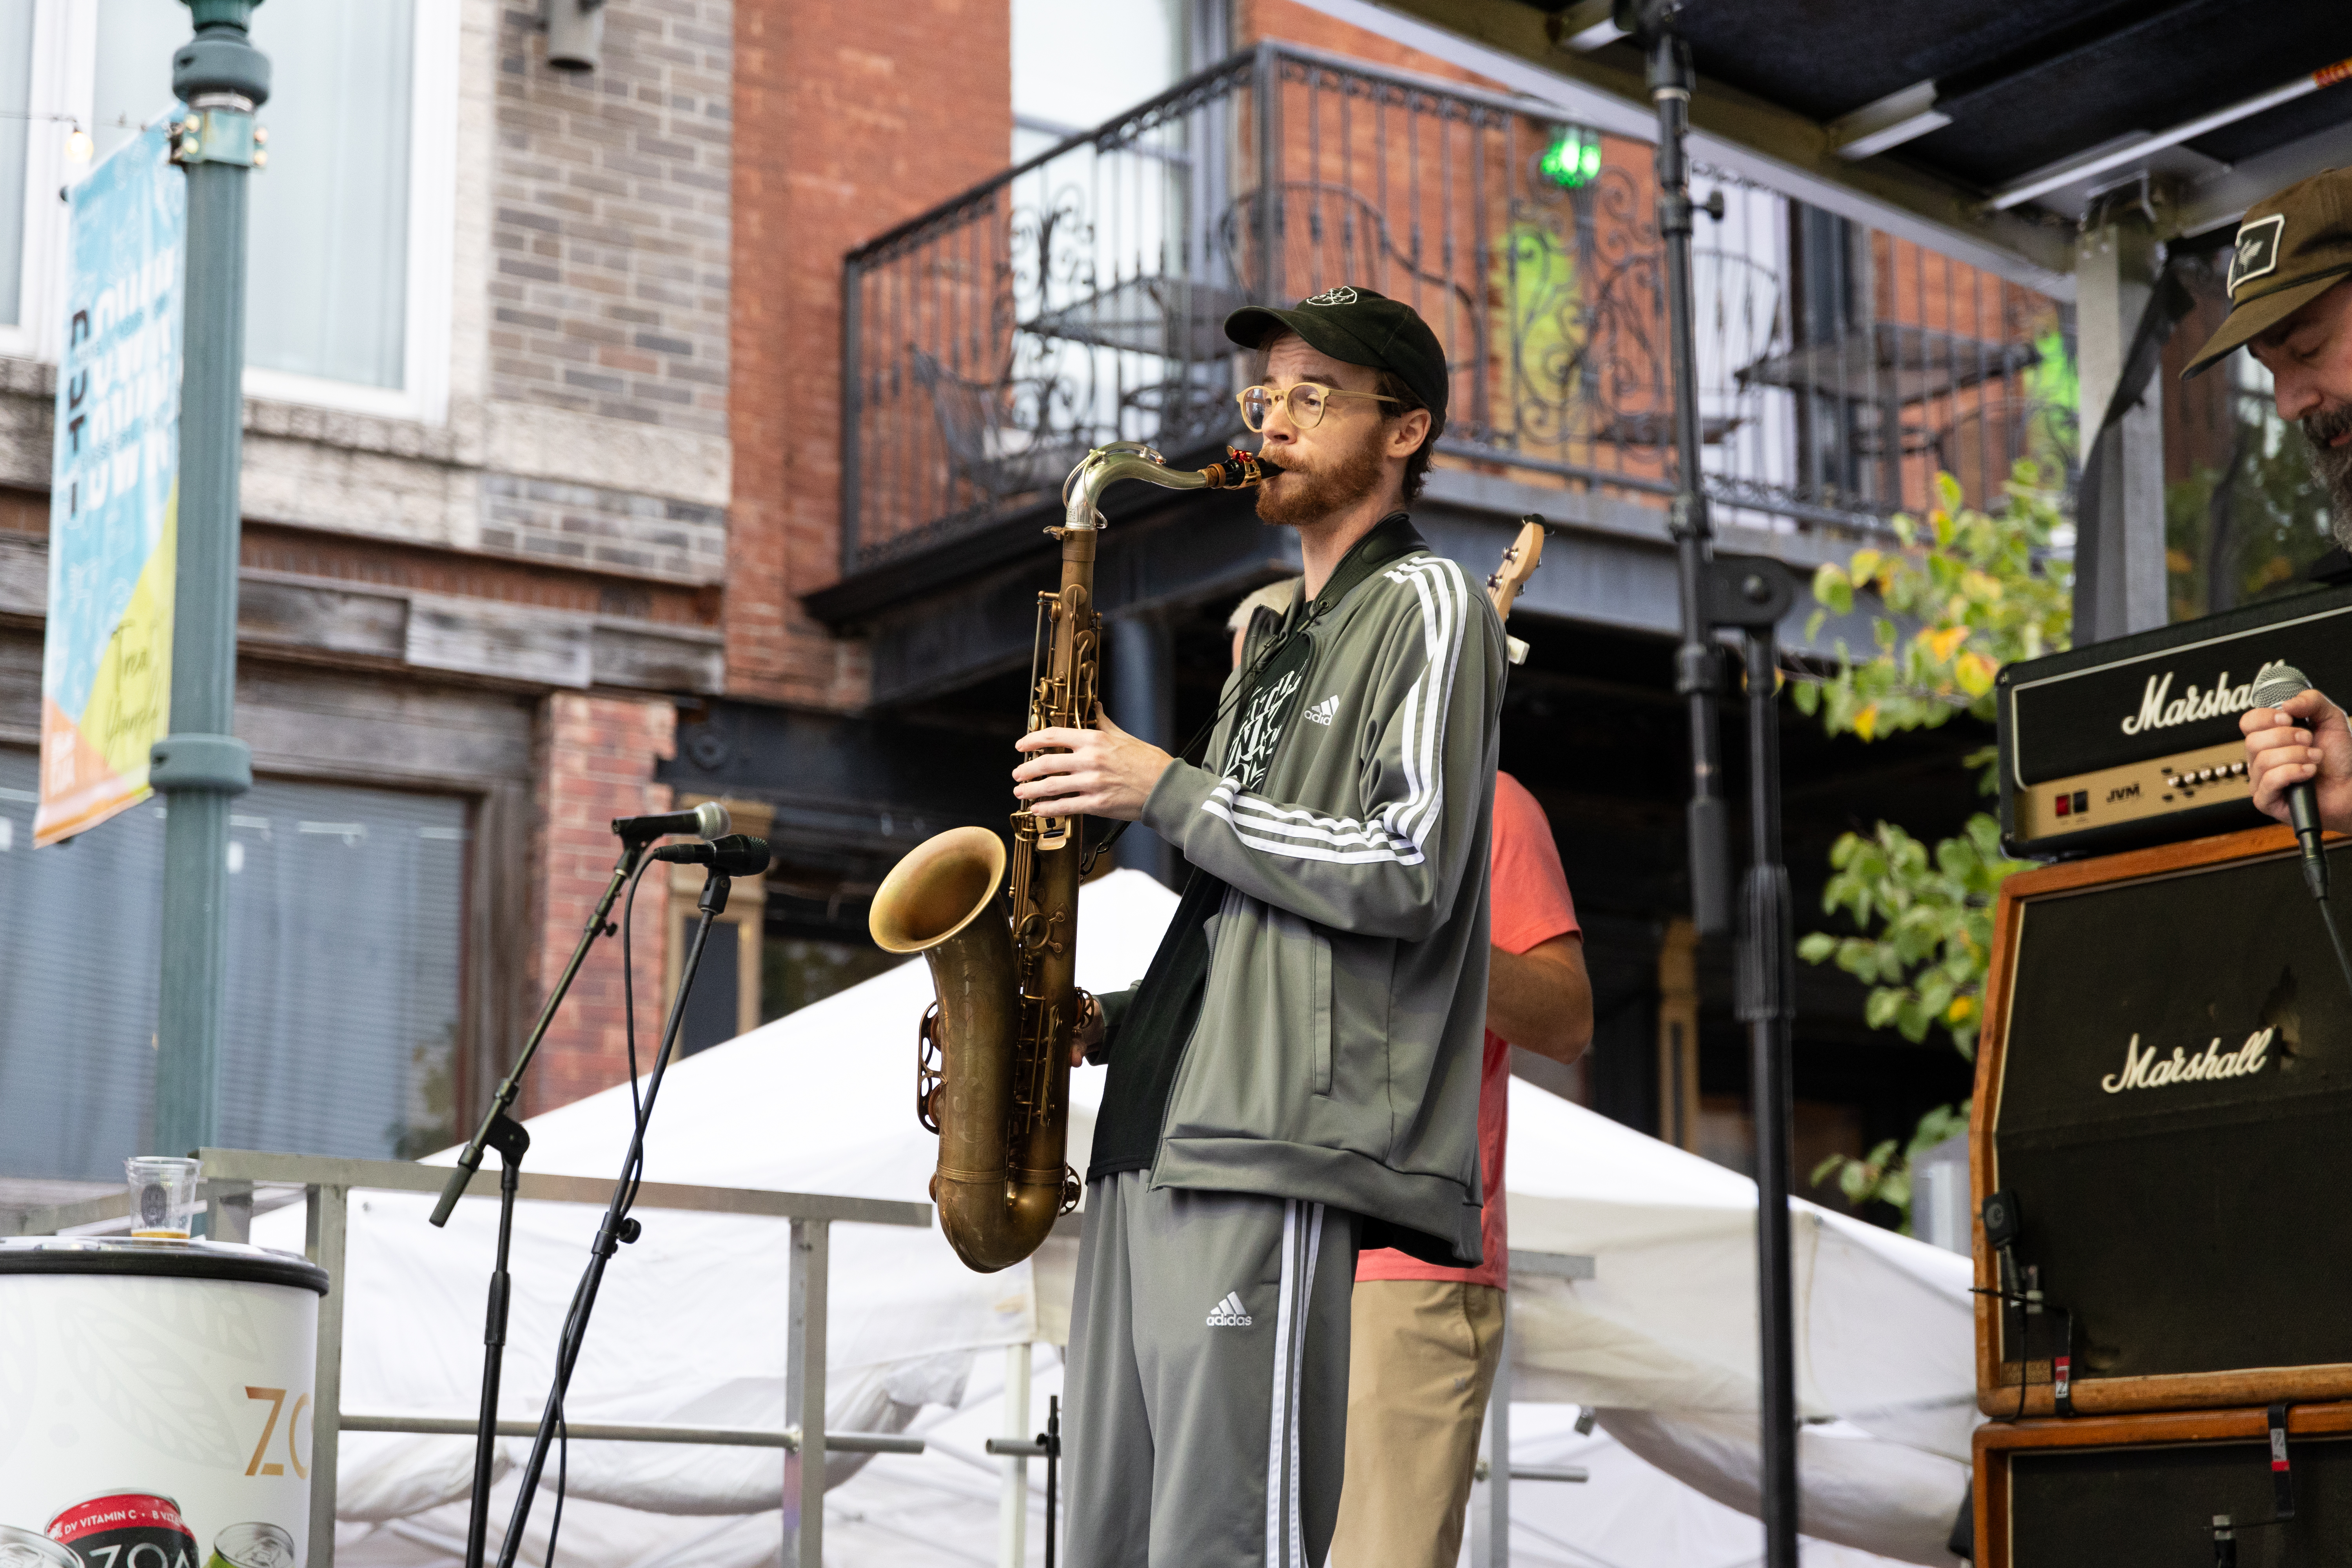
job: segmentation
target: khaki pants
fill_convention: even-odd
[[[1453,1568],[1457,1562],[1482,1422],[1499,1363],[1506,1309],[1505,1292],[1489,1286],[1438,1281],[1359,1281],[1352,1298],[1346,1458],[1338,1526],[1331,1546],[1330,1568]]]

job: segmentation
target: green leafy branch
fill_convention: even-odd
[[[1958,482],[1948,473],[1937,476],[1937,507],[1922,524],[1903,514],[1893,520],[1898,548],[1857,550],[1844,564],[1823,563],[1812,581],[1818,608],[1808,626],[1808,639],[1817,636],[1829,616],[1853,615],[1860,590],[1874,590],[1885,612],[1872,618],[1874,649],[1862,659],[1840,638],[1834,672],[1799,679],[1792,696],[1801,711],[1820,719],[1830,734],[1852,732],[1865,741],[1904,730],[1937,727],[1964,710],[1990,722],[1993,714],[1993,683],[2001,665],[2065,647],[2071,625],[2072,566],[2047,554],[2053,534],[2063,522],[2058,492],[2042,488],[2033,465],[2021,462],[2006,489],[2008,504],[1999,517],[1964,508]]]
[[[1967,1130],[1970,1102],[1963,1101],[1957,1106],[1939,1106],[1924,1115],[1907,1143],[1895,1139],[1885,1140],[1860,1161],[1844,1154],[1833,1154],[1817,1165],[1811,1174],[1811,1184],[1818,1186],[1833,1173],[1848,1200],[1857,1205],[1873,1201],[1885,1202],[1905,1212],[1906,1234],[1912,1198],[1912,1168],[1918,1156]]]
[[[1906,730],[1938,727],[1962,711],[1990,722],[2000,667],[2067,647],[2071,627],[2072,569],[2048,553],[2053,533],[2065,521],[2032,463],[2017,464],[1998,516],[1965,508],[1958,483],[1948,473],[1937,476],[1937,507],[1924,522],[1896,517],[1897,548],[1857,550],[1844,564],[1824,563],[1812,583],[1818,608],[1808,632],[1815,637],[1829,615],[1852,616],[1862,590],[1874,591],[1884,610],[1872,622],[1874,650],[1860,659],[1841,640],[1834,670],[1796,675],[1792,700],[1832,734],[1853,733],[1866,742]],[[1965,1058],[1973,1059],[1991,949],[1991,916],[2002,879],[2027,865],[2001,854],[1997,820],[1979,812],[1957,836],[1928,846],[1893,823],[1843,835],[1832,847],[1823,909],[1851,917],[1852,933],[1811,932],[1798,946],[1807,963],[1833,963],[1868,985],[1866,1021],[1917,1043],[1940,1027]],[[1966,1126],[1966,1104],[1929,1110],[1906,1142],[1887,1139],[1863,1159],[1833,1154],[1812,1173],[1816,1186],[1833,1175],[1851,1202],[1886,1202],[1909,1217],[1912,1159]],[[1989,749],[1966,760],[1991,787]]]
[[[1996,819],[1981,812],[1969,818],[1961,835],[1928,847],[1895,825],[1880,822],[1870,836],[1847,831],[1832,846],[1823,908],[1849,914],[1863,934],[1810,933],[1799,942],[1798,954],[1810,963],[1831,962],[1870,986],[1865,1019],[1873,1028],[1893,1028],[1916,1044],[1940,1024],[1963,1057],[1971,1060],[1981,1019],[1981,993],[1990,954],[1992,908],[2002,879],[2029,864],[2001,855]]]

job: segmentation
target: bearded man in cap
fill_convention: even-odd
[[[2229,276],[2231,311],[2184,373],[2194,376],[2242,345],[2273,374],[2279,416],[2302,426],[2315,472],[2328,489],[2336,539],[2352,550],[2352,170],[2335,170],[2291,186],[2251,208],[2239,228]],[[2352,832],[2352,734],[2342,710],[2318,690],[2305,690],[2275,709],[2252,709],[2242,715],[2254,805],[2274,819],[2287,820],[2286,789],[2311,781],[2324,827]]]
[[[1284,310],[1247,307],[1226,320],[1230,338],[1265,355],[1263,383],[1239,394],[1244,421],[1281,471],[1256,492],[1262,520],[1297,530],[1305,580],[1283,615],[1256,628],[1226,687],[1203,766],[1179,760],[1104,721],[1092,731],[1045,729],[1024,737],[1015,792],[1033,811],[1140,820],[1173,846],[1189,868],[1181,904],[1139,986],[1107,997],[1079,1047],[1109,1068],[1094,1133],[1070,1336],[1067,1538],[1073,1568],[1188,1563],[1305,1568],[1325,1560],[1344,1476],[1351,1290],[1359,1249],[1390,1247],[1444,1267],[1482,1259],[1477,1116],[1489,947],[1487,874],[1505,640],[1491,604],[1458,566],[1430,552],[1408,517],[1446,412],[1444,350],[1416,311],[1366,289],[1338,287]]]

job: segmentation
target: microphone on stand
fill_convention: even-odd
[[[667,835],[691,835],[707,839],[715,839],[729,834],[731,823],[725,806],[714,801],[704,803],[689,810],[611,819],[611,830],[625,841],[641,843]]]
[[[2302,781],[2288,787],[2284,794],[2290,819],[2300,847],[2304,879],[2315,900],[2327,900],[2329,874],[2322,846],[2322,830],[2312,781]],[[2259,677],[2250,694],[2252,706],[2273,709],[2311,687],[2308,679],[2294,666],[2279,664]]]
[[[709,841],[666,846],[652,851],[652,859],[681,864],[710,866],[714,874],[730,877],[751,877],[764,873],[772,858],[765,840],[742,835],[729,835]]]

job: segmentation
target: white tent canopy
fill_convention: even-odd
[[[1534,1404],[1518,1421],[1518,1462],[1591,1464],[1593,1484],[1515,1488],[1515,1550],[1525,1562],[1686,1565],[1753,1561],[1756,1474],[1752,1183],[1515,1081],[1508,1194],[1514,1247],[1594,1256],[1593,1280],[1528,1280],[1514,1291],[1517,1398],[1600,1407],[1604,1432],[1585,1437]],[[1028,1262],[989,1277],[964,1269],[936,1231],[838,1224],[831,1245],[829,1428],[920,1431],[931,1446],[922,1457],[832,1457],[828,1554],[841,1563],[993,1562],[995,1467],[980,1444],[1002,1421],[1003,1346],[1064,1341],[1076,1243],[1056,1237]],[[1973,1410],[1967,1261],[1806,1204],[1797,1221],[1800,1402],[1806,1415],[1804,1521],[1822,1563],[1867,1562],[1861,1551],[1935,1565],[1962,1489]],[[930,996],[927,969],[912,963],[673,1067],[651,1122],[646,1179],[923,1201],[937,1150],[912,1116],[914,1025]],[[783,1413],[784,1222],[640,1208],[645,1236],[612,1261],[566,1407],[572,1419],[774,1426]],[[479,1385],[482,1299],[495,1237],[496,1200],[468,1197],[444,1231],[428,1226],[429,1196],[372,1193],[352,1206],[349,1247],[342,1406],[352,1412],[470,1415]],[[562,1568],[751,1568],[778,1555],[781,1457],[773,1450],[578,1442],[569,1454]],[[444,1563],[462,1546],[470,1438],[344,1436],[339,1517],[352,1563]],[[504,1415],[533,1419],[551,1374],[553,1342],[599,1216],[584,1205],[520,1205]],[[1078,977],[1089,989],[1117,989],[1142,973],[1176,899],[1140,873],[1119,872],[1084,890]],[[532,1120],[527,1170],[610,1176],[626,1147],[631,1103],[625,1084]],[[1083,1169],[1102,1074],[1075,1079],[1072,1162]],[[299,1246],[293,1210],[257,1220],[257,1241]],[[522,1557],[542,1561],[552,1499],[541,1497]],[[1039,1356],[1034,1412],[1060,1381],[1057,1358]],[[506,1439],[501,1469],[520,1459],[529,1440]]]

